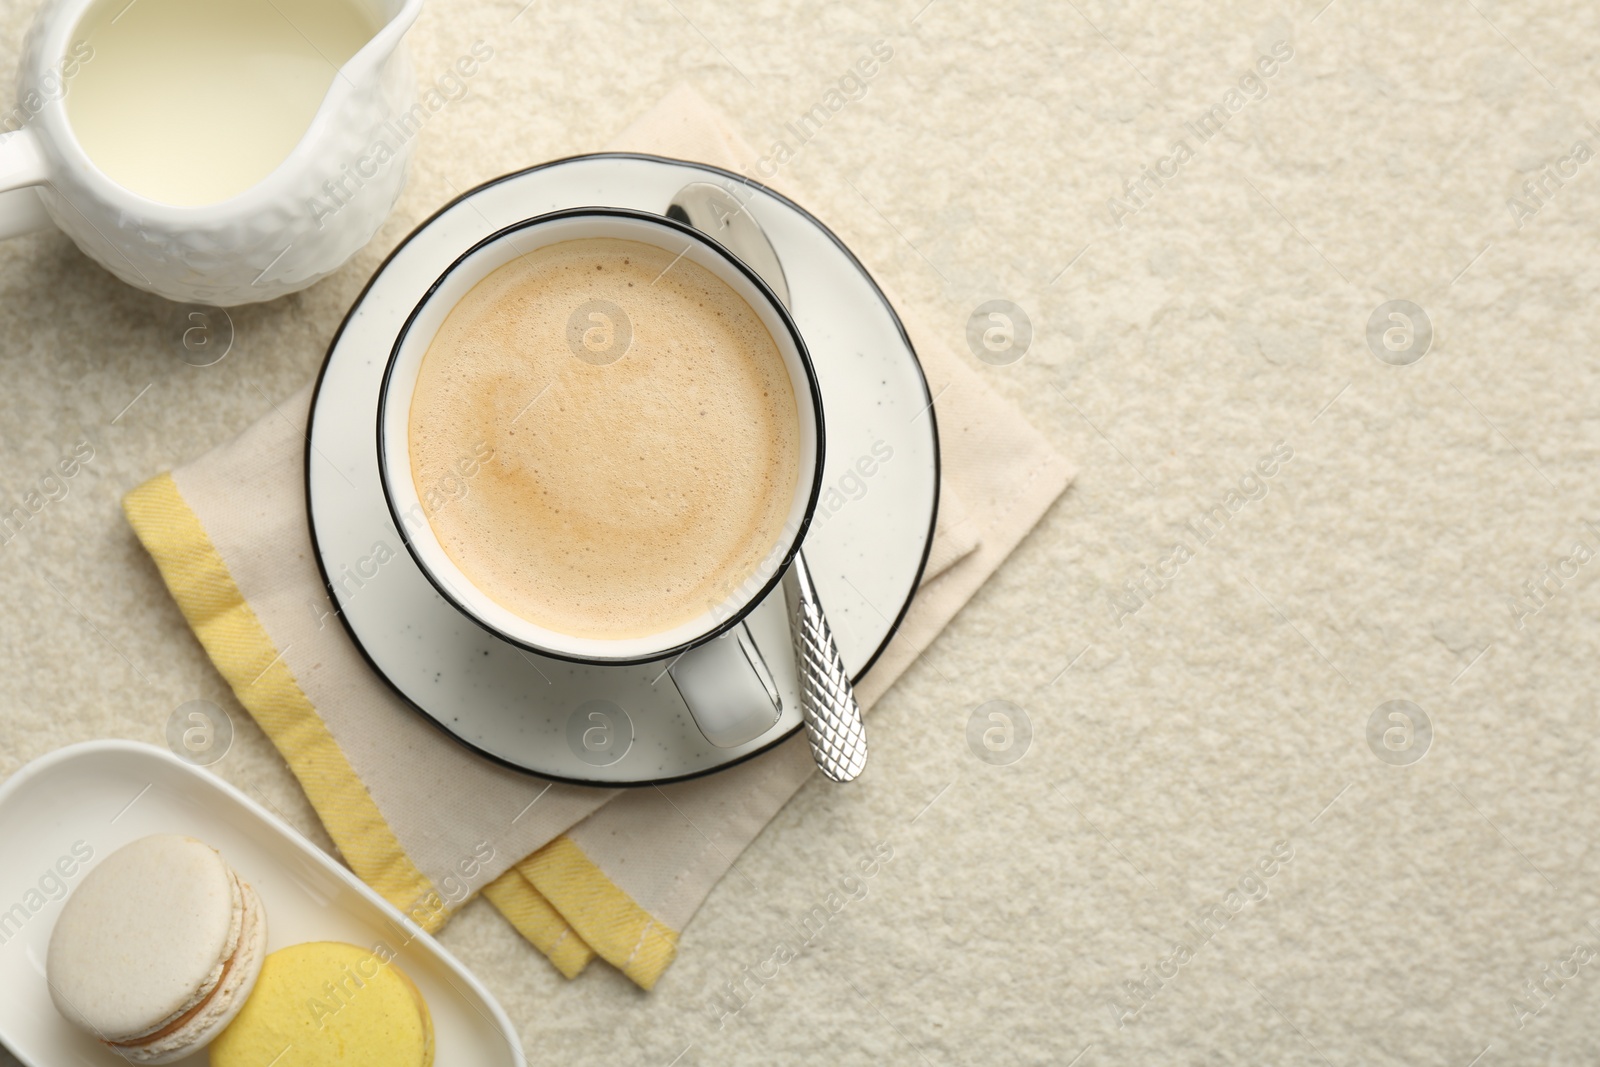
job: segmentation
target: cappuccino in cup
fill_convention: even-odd
[[[484,457],[461,496],[426,516],[439,545],[467,580],[510,613],[553,632],[599,640],[641,638],[668,631],[712,610],[757,573],[785,536],[802,471],[802,434],[795,387],[779,347],[755,308],[715,273],[665,247],[624,238],[594,237],[555,242],[511,259],[478,281],[447,313],[422,356],[408,412],[408,457],[413,483],[425,487],[457,475],[462,456]]]

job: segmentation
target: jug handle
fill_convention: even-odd
[[[48,166],[34,130],[26,127],[0,136],[0,240],[51,228],[53,224],[33,186],[45,184],[49,178]]]

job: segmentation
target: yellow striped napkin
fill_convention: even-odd
[[[124,512],[212,661],[294,771],[344,860],[356,874],[431,932],[480,892],[568,978],[598,955],[648,990],[675,955],[681,931],[723,873],[814,770],[803,737],[723,773],[669,787],[618,791],[544,782],[493,764],[456,744],[409,709],[370,670],[334,617],[315,565],[307,527],[302,477],[309,384],[233,441],[126,494]],[[896,638],[858,690],[866,708],[931,641],[1069,484],[1072,468],[962,361],[907,320],[935,396],[943,449],[941,514],[924,583]],[[629,128],[611,147],[688,158],[746,172],[758,156],[698,95],[680,87]]]

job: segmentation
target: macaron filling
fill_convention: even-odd
[[[199,1002],[161,1029],[147,1036],[131,1040],[104,1042],[118,1049],[136,1049],[150,1046],[173,1034],[182,1028],[211,1002],[220,986],[220,980],[218,985]],[[223,967],[224,978],[232,966],[232,958]]]

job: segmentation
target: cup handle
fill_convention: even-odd
[[[777,724],[782,708],[781,695],[746,624],[742,622],[727,633],[681,655],[667,670],[700,730],[711,744],[726,749],[745,745]]]
[[[51,228],[54,224],[32,186],[46,184],[49,176],[48,166],[37,136],[31,128],[25,127],[0,136],[0,240]]]

